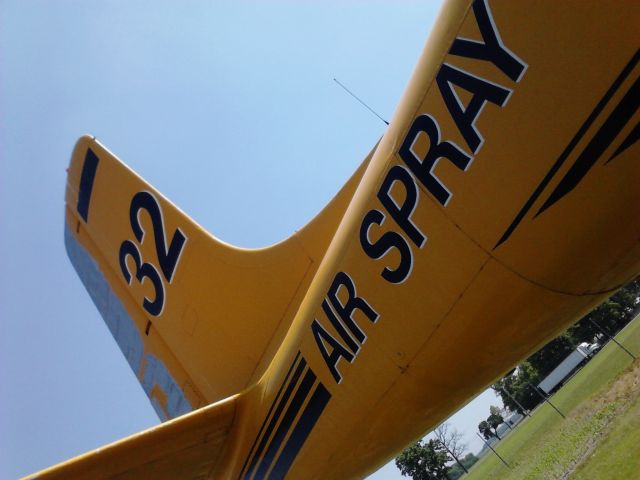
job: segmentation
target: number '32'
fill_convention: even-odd
[[[154,287],[155,294],[153,299],[144,296],[142,307],[151,315],[158,316],[162,313],[165,303],[165,287],[162,275],[170,284],[184,248],[187,238],[179,228],[175,230],[168,246],[167,245],[164,222],[161,207],[153,194],[147,191],[142,191],[135,194],[131,202],[129,214],[132,230],[138,243],[142,244],[146,233],[141,225],[139,215],[142,210],[146,210],[151,219],[156,250],[159,265],[162,276],[154,264],[143,261],[138,245],[129,239],[122,242],[119,252],[119,261],[121,270],[125,280],[131,286],[132,276],[127,264],[127,257],[132,257],[135,268],[133,275],[140,284],[147,277]]]

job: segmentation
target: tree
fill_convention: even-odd
[[[543,347],[528,358],[527,360],[532,367],[538,372],[538,375],[541,379],[545,377],[575,349],[580,342],[575,343],[569,333],[565,332],[548,343]]]
[[[452,460],[441,443],[437,440],[431,440],[424,442],[418,441],[405,449],[401,453],[395,460],[396,465],[403,476],[408,476],[415,480],[447,480],[447,473],[448,467],[445,465]]]
[[[500,408],[495,406],[490,406],[490,414],[487,419],[479,423],[478,429],[485,439],[493,437],[500,439],[500,437],[497,431],[498,428],[504,421]]]
[[[496,406],[490,406],[490,414],[487,419],[487,423],[494,431],[496,437],[500,438],[497,431],[498,428],[504,421],[500,408]]]
[[[472,453],[468,453],[462,460],[462,464],[463,463],[465,467],[469,468],[475,464],[479,459],[479,457]]]
[[[463,433],[459,432],[455,429],[451,428],[450,424],[445,422],[437,428],[433,432],[437,440],[443,444],[454,457],[460,457],[466,449],[467,445],[462,441]]]
[[[465,471],[466,467],[464,467],[460,459],[461,456],[464,452],[467,446],[462,440],[463,434],[450,426],[451,425],[445,422],[437,428],[433,432],[437,439],[446,449],[448,453],[452,456],[456,463],[453,465]]]
[[[449,480],[456,480],[461,477],[465,472],[458,464],[452,465],[447,473]],[[479,459],[477,456],[472,453],[469,453],[459,460],[464,466],[467,470],[471,468]]]
[[[591,321],[595,321],[598,325],[606,330],[609,334],[614,335],[633,319],[635,313],[639,306],[640,294],[640,279],[637,279],[625,286],[583,318],[567,331],[575,343],[587,342],[592,343],[595,337],[601,333]]]
[[[511,411],[517,411],[524,415],[523,409],[531,410],[537,406],[542,400],[529,385],[537,385],[551,371],[578,345],[583,342],[593,343],[596,337],[601,335],[600,330],[591,322],[594,321],[610,335],[614,335],[632,320],[640,305],[640,279],[636,279],[624,287],[557,338],[553,340],[536,352],[497,382],[492,387],[500,396],[505,406]]]
[[[541,379],[537,370],[526,360],[518,366],[515,370],[494,384],[492,387],[501,398],[503,403],[509,410],[513,412],[517,411],[524,415],[523,409],[531,410],[537,406],[541,400],[529,384],[537,385]],[[510,396],[504,392],[508,392],[512,395]]]
[[[483,420],[483,421],[479,423],[478,428],[479,432],[483,435],[484,438],[488,440],[492,437],[496,437],[499,439],[500,437],[495,433],[494,432],[489,424],[486,420]]]

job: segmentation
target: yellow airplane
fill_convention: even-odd
[[[74,149],[67,181],[65,244],[72,263],[164,424],[32,475],[40,479],[154,478],[159,479],[343,479],[364,477],[460,407],[489,384],[640,272],[640,193],[639,39],[640,8],[635,1],[621,6],[601,1],[568,2],[453,0],[446,2],[387,131],[343,188],[318,216],[287,240],[265,249],[238,249],[211,236],[91,137],[82,137]]]

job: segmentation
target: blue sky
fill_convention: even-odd
[[[439,2],[337,2],[200,2],[138,1],[6,0],[0,3],[0,208],[2,265],[0,292],[0,478],[16,478],[159,423],[155,413],[67,259],[63,244],[63,197],[66,167],[76,138],[90,132],[209,231],[226,242],[245,247],[265,246],[286,237],[315,215],[334,194],[385,130],[385,125],[331,81],[335,76],[386,118],[390,118],[405,87],[439,8]],[[473,447],[474,428],[496,401],[489,392],[457,418],[454,425],[467,430]],[[371,477],[378,480],[402,478],[392,465]]]

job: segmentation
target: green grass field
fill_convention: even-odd
[[[550,399],[566,416],[565,420],[550,406],[545,403],[494,447],[512,468],[505,467],[490,451],[473,467],[465,480],[503,479],[507,480],[534,479],[588,479],[592,480],[617,479],[640,479],[640,360],[633,362],[632,357],[610,341],[594,358]],[[640,316],[638,316],[615,338],[634,354],[640,354]]]
[[[629,409],[613,421],[611,427],[591,456],[579,466],[571,477],[572,480],[590,480],[615,478],[620,479],[633,479],[640,478],[640,398],[636,398]]]

